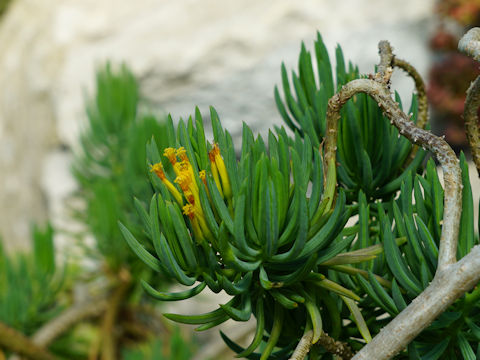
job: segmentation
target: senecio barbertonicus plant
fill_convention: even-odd
[[[153,270],[163,273],[190,288],[178,293],[160,292],[144,281],[144,289],[156,299],[167,301],[187,299],[198,294],[207,286],[214,292],[225,291],[233,298],[210,313],[198,315],[164,314],[170,320],[197,325],[200,332],[229,320],[246,321],[253,315],[257,321],[252,343],[244,348],[222,335],[226,343],[242,357],[252,359],[388,359],[396,355],[402,359],[474,359],[480,357],[480,289],[475,287],[480,278],[480,247],[474,233],[472,196],[465,156],[458,158],[444,140],[423,129],[427,124],[427,102],[423,80],[411,65],[393,55],[389,43],[383,40],[379,45],[380,61],[375,74],[362,77],[351,63],[346,70],[341,49],[336,50],[336,77],[332,73],[332,67],[322,39],[319,35],[314,48],[317,74],[314,70],[311,54],[302,45],[299,62],[299,72],[290,74],[282,67],[283,98],[275,88],[275,98],[280,114],[294,135],[281,128],[269,133],[267,143],[244,125],[241,150],[236,154],[230,133],[223,129],[214,108],[210,112],[214,140],[210,142],[205,140],[203,120],[199,110],[186,123],[180,119],[176,131],[170,118],[167,129],[170,146],[159,151],[154,140],[147,145],[147,156],[155,192],[148,210],[137,205],[146,234],[153,244],[154,252],[143,247],[124,225],[119,226],[131,249]],[[469,91],[465,111],[465,121],[475,163],[480,170],[480,137],[477,120],[480,80],[476,79]],[[402,109],[400,98],[391,94],[390,79],[394,68],[404,69],[415,81],[416,92],[408,116]],[[478,59],[480,52],[480,29],[473,29],[460,41],[460,49]],[[439,180],[433,160],[424,161],[429,150],[443,167],[444,190]]]

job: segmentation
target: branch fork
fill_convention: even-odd
[[[387,41],[380,41],[379,46],[380,62],[377,73],[367,79],[357,79],[346,84],[328,101],[327,120],[327,135],[325,145],[324,169],[328,169],[326,175],[336,177],[336,169],[327,165],[335,162],[338,125],[341,109],[349,99],[358,93],[365,93],[372,97],[390,120],[391,124],[397,127],[401,135],[405,136],[414,144],[430,150],[442,165],[445,188],[444,209],[444,217],[441,236],[437,270],[432,283],[397,316],[370,342],[366,345],[354,356],[352,360],[364,360],[371,359],[382,360],[391,358],[407,346],[412,340],[457,299],[476,285],[480,279],[480,245],[475,246],[468,255],[457,261],[456,257],[462,202],[462,181],[458,158],[443,137],[438,137],[423,129],[427,121],[428,108],[424,84],[420,76],[412,66],[405,61],[396,58],[392,53],[392,49]],[[393,67],[398,67],[404,70],[414,79],[419,101],[419,117],[417,125],[410,121],[410,116],[406,115],[392,98],[389,86]],[[480,104],[480,76],[471,86],[468,92],[464,115],[467,133],[475,163],[480,175],[480,131],[478,127],[477,111]],[[460,42],[459,49],[480,61],[480,27],[469,31]]]

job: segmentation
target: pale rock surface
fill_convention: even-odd
[[[265,135],[273,123],[280,124],[273,100],[273,85],[279,82],[280,63],[283,59],[289,68],[295,67],[301,39],[310,47],[317,29],[321,32],[332,56],[336,42],[343,46],[347,58],[360,65],[362,71],[371,72],[377,60],[376,43],[383,38],[391,40],[396,52],[414,63],[425,76],[428,67],[429,54],[425,47],[431,23],[433,0],[416,1],[352,0],[260,1],[186,0],[170,1],[138,0],[134,2],[113,0],[42,0],[15,0],[0,24],[0,164],[0,232],[10,246],[26,244],[30,221],[44,221],[50,213],[57,224],[63,202],[76,186],[68,175],[68,154],[60,154],[74,146],[84,118],[83,109],[85,94],[92,90],[95,69],[107,60],[128,63],[141,80],[143,93],[150,101],[152,108],[171,112],[175,119],[188,116],[198,104],[205,115],[209,105],[215,105],[225,125],[233,135],[240,135],[242,121],[246,122],[255,130]],[[411,82],[399,76],[399,82],[404,94],[411,90]]]

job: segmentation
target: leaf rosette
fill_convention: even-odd
[[[412,145],[405,137],[401,137],[397,129],[393,126],[374,100],[365,94],[357,94],[341,111],[337,144],[337,168],[339,185],[345,189],[348,203],[356,201],[361,190],[369,200],[384,198],[388,199],[398,191],[402,182],[409,173],[420,169],[427,151],[413,149]],[[314,44],[314,64],[312,60],[312,55],[302,43],[297,72],[292,71],[290,78],[284,64],[281,69],[283,99],[280,93],[279,88],[275,87],[274,95],[278,110],[289,128],[303,137],[309,137],[313,145],[318,147],[326,137],[326,112],[329,99],[344,85],[350,81],[361,77],[358,68],[350,62],[346,65],[342,49],[338,45],[335,52],[336,65],[334,75],[328,52],[319,33]],[[409,111],[412,122],[417,123],[417,96],[413,95]],[[397,93],[394,100],[402,107],[402,101]]]
[[[350,288],[358,292],[364,292],[368,295],[362,299],[361,306],[364,312],[372,314],[376,308],[383,316],[383,320],[371,324],[370,331],[376,332],[389,321],[396,316],[423,291],[432,283],[438,265],[439,241],[444,216],[443,211],[444,192],[433,161],[429,160],[427,164],[425,174],[406,178],[402,184],[400,196],[382,205],[374,203],[375,215],[382,220],[378,223],[381,240],[385,248],[385,260],[380,264],[376,258],[368,269],[369,277],[365,279],[357,275],[356,284],[349,283]],[[422,359],[473,359],[480,351],[480,329],[478,325],[480,288],[477,286],[455,302],[415,339],[408,347],[408,353],[401,353],[397,358]],[[466,158],[462,153],[460,157],[460,165],[462,172],[462,211],[457,256],[458,260],[462,258],[479,242],[474,230],[473,199]],[[383,274],[393,282],[387,284],[380,284],[373,275],[373,271]],[[364,246],[369,246],[374,237],[369,237]],[[396,243],[393,238],[403,238],[404,242]]]
[[[337,311],[325,312],[329,318],[322,320],[321,309],[338,309],[332,302],[342,299],[349,308],[362,336],[368,340],[370,335],[353,300],[360,300],[356,294],[328,278],[328,268],[338,263],[334,259],[350,245],[356,235],[342,231],[353,210],[347,206],[343,189],[336,194],[328,179],[324,185],[321,151],[314,148],[307,137],[290,139],[283,128],[276,135],[269,133],[267,146],[260,136],[255,139],[250,129],[244,124],[241,154],[237,161],[231,135],[222,128],[216,111],[211,107],[211,115],[214,138],[212,143],[206,141],[202,117],[198,108],[194,119],[180,120],[176,132],[171,117],[167,124],[170,142],[169,147],[160,152],[153,140],[147,146],[148,163],[151,169],[151,180],[156,192],[151,201],[149,211],[136,201],[147,235],[152,241],[155,253],[148,252],[122,224],[121,229],[132,250],[151,268],[165,274],[190,288],[179,293],[160,292],[144,282],[145,290],[159,300],[167,301],[187,299],[198,294],[207,286],[214,292],[224,291],[232,296],[231,300],[210,313],[198,315],[164,314],[168,318],[178,322],[198,325],[197,330],[205,330],[231,319],[247,322],[253,313],[257,321],[256,333],[251,345],[245,349],[240,348],[225,337],[227,343],[243,356],[258,356],[253,353],[263,341],[261,359],[267,358],[280,345],[286,356],[305,330],[312,328],[316,342],[324,330],[338,334],[342,315]],[[372,259],[368,250],[356,257],[343,254],[342,263],[355,262]]]

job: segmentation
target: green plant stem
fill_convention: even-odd
[[[114,330],[117,317],[119,310],[131,285],[131,280],[129,272],[125,269],[121,269],[119,273],[119,283],[108,302],[107,309],[104,315],[101,330],[101,360],[117,360],[117,348],[115,332]]]
[[[357,263],[362,261],[371,260],[367,257],[375,258],[377,254],[378,255],[384,252],[383,244],[377,244],[368,247],[357,250],[352,251],[339,254],[332,258],[326,261],[319,264],[321,266],[326,266],[341,265]],[[406,237],[400,237],[395,239],[397,245],[400,246],[407,242]]]
[[[278,302],[275,302],[274,309],[274,319],[272,329],[270,333],[270,337],[268,341],[266,346],[263,351],[264,351],[259,360],[267,360],[274,348],[281,334],[284,321],[284,312]]]
[[[99,339],[100,343],[96,344],[91,353],[88,359],[97,359],[98,351],[100,351],[100,360],[117,360],[117,347],[115,333],[115,326],[118,314],[132,281],[130,273],[126,269],[122,268],[119,272],[117,276],[118,283],[114,290],[112,295],[108,301],[107,306],[107,310],[104,314],[100,331],[100,337]]]
[[[312,345],[313,335],[313,330],[308,330],[303,335],[289,360],[301,360],[305,359],[313,344]]]
[[[368,272],[365,270],[356,268],[356,267],[345,265],[332,265],[330,268],[333,270],[351,275],[355,275],[358,274],[367,280],[369,280]],[[383,286],[390,289],[392,288],[392,283],[389,281],[383,278],[378,275],[374,274],[374,276],[379,283]]]
[[[35,344],[29,339],[24,335],[16,330],[7,326],[6,324],[0,323],[0,347],[8,350],[33,360],[56,360],[57,358],[52,354],[42,347]]]

